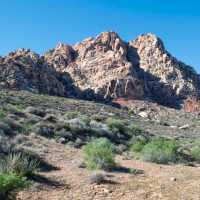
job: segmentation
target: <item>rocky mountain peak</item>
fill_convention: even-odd
[[[95,38],[89,38],[79,43],[74,46],[74,49],[78,51],[79,57],[82,57],[82,59],[93,56],[96,53],[104,53],[109,52],[114,54],[114,56],[124,56],[126,53],[127,49],[125,44],[122,40],[118,35],[117,33],[113,32],[103,32],[100,34]]]
[[[5,61],[11,60],[11,61],[15,60],[17,62],[21,62],[25,63],[26,62],[28,64],[34,64],[40,60],[40,55],[34,52],[33,53],[30,49],[26,49],[22,48],[20,49],[15,50],[17,51],[11,52],[7,55],[9,56],[4,57]]]
[[[122,54],[125,52],[123,52],[125,48],[125,44],[124,43],[117,33],[113,32],[104,32],[102,33],[96,37],[95,43],[98,45],[99,43],[99,45],[107,47],[108,50],[111,50],[115,52],[119,52],[118,51],[122,53]]]
[[[130,42],[133,45],[137,48],[141,50],[148,46],[152,48],[149,48],[149,50],[157,49],[161,51],[162,52],[166,51],[165,50],[164,45],[161,39],[154,34],[150,33],[146,33],[148,34],[143,34],[139,36],[134,40]]]
[[[75,57],[76,57],[76,53],[74,49],[69,45],[64,44],[60,43],[55,47],[57,48],[53,49],[52,49],[45,53],[44,57],[48,64],[53,65],[56,70],[60,72],[61,71],[63,72],[68,64],[69,64],[74,61]]]
[[[39,92],[42,92],[65,96],[71,94],[77,97],[83,96],[90,99],[115,100],[122,98],[129,100],[132,99],[143,99],[166,105],[172,106],[172,104],[180,104],[189,97],[200,97],[200,78],[193,68],[179,61],[166,50],[161,39],[155,35],[151,33],[144,34],[129,42],[124,42],[117,33],[111,31],[109,32],[103,32],[94,38],[90,37],[72,46],[60,43],[55,48],[50,50],[42,56],[39,55],[27,49],[21,49],[11,53],[7,56],[0,59],[1,83],[4,87],[8,87],[7,80],[10,76],[12,81],[9,80],[9,85],[15,85],[12,88],[24,89],[29,88],[37,88]],[[45,76],[45,81],[41,79]]]
[[[103,32],[95,38],[89,38],[75,45],[74,48],[77,53],[77,57],[74,63],[72,63],[65,68],[65,72],[68,72],[74,81],[74,84],[81,90],[92,90],[95,96],[98,96],[98,98],[106,99],[115,98],[127,96],[129,92],[129,96],[139,97],[143,95],[143,91],[142,86],[138,85],[139,86],[133,88],[134,83],[137,79],[137,77],[131,76],[132,70],[132,65],[127,59],[127,51],[128,47],[126,43],[119,37],[117,33],[113,32]],[[132,87],[132,90],[127,88]]]
[[[131,47],[135,48],[139,58],[139,65],[142,70],[150,75],[154,79],[158,79],[160,83],[161,83],[168,87],[177,97],[182,99],[186,98],[190,95],[199,94],[199,76],[193,68],[179,61],[168,52],[165,48],[163,43],[161,39],[152,34],[140,35],[137,39],[136,39],[128,43]]]
[[[9,53],[9,55],[4,57],[0,61],[0,89],[26,90],[31,91],[35,93],[41,93],[53,95],[66,96],[65,86],[63,84],[60,80],[62,76],[56,72],[54,68],[48,65],[40,55],[33,52],[28,49],[19,49],[14,52]]]

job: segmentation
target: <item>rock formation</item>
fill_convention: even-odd
[[[81,91],[92,90],[97,97],[104,99],[117,98],[119,97],[140,98],[144,96],[143,85],[137,77],[137,75],[132,67],[132,63],[127,60],[127,46],[125,42],[123,42],[117,34],[113,32],[105,32],[94,38],[89,38],[80,43],[76,44],[73,48],[66,45],[60,44],[51,52],[45,55],[45,57],[48,63],[53,64],[56,70],[62,73],[65,72],[69,73],[75,84]]]
[[[20,49],[15,52],[10,53],[9,55],[0,59],[0,88],[3,89],[27,90],[33,92],[53,95],[66,96],[65,85],[59,80],[62,76],[51,66],[47,65],[42,57],[37,54],[25,49]]]
[[[170,55],[165,49],[163,43],[161,39],[152,34],[147,34],[145,35],[140,35],[137,39],[130,42],[129,45],[137,49],[137,53],[139,57],[140,61],[140,68],[159,79],[159,81],[168,86],[172,89],[179,98],[186,98],[190,95],[199,95],[199,90],[200,78],[198,74],[197,74],[192,67],[186,65]]]
[[[49,51],[42,57],[27,50],[19,50],[0,59],[0,69],[1,75],[0,80],[1,88],[6,88],[32,90],[37,90],[37,92],[63,96],[71,96],[97,100],[116,100],[121,98],[129,100],[132,99],[146,100],[170,106],[180,105],[183,101],[194,96],[198,98],[200,95],[199,91],[200,87],[200,78],[193,68],[179,61],[167,52],[161,39],[152,34],[148,34],[142,35],[130,42],[125,42],[114,32],[103,32],[95,38],[89,38],[73,46],[63,44],[59,44],[56,48]]]

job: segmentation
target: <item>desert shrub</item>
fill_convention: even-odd
[[[95,114],[91,116],[91,120],[98,121],[96,122],[101,122],[105,120],[105,117],[101,115]]]
[[[88,116],[84,115],[80,115],[79,119],[80,118],[88,127],[89,125],[91,120]]]
[[[108,126],[111,131],[116,132],[124,133],[126,130],[126,125],[124,121],[119,119],[112,118],[108,118],[106,121],[107,126]]]
[[[68,123],[70,127],[70,130],[74,133],[78,134],[83,133],[89,129],[87,122],[86,122],[80,118],[76,118],[69,120]]]
[[[27,134],[28,134],[32,131],[34,126],[31,122],[28,122],[24,124],[22,128],[22,133]]]
[[[13,134],[22,133],[23,131],[23,126],[16,120],[11,118],[11,117],[7,117],[3,119],[1,124],[1,126],[3,122],[4,124],[4,125],[3,129],[7,131],[5,132],[8,132],[9,135],[9,130],[11,130],[11,134]]]
[[[9,136],[13,135],[13,130],[6,122],[0,121],[0,131],[1,135],[4,134]]]
[[[141,128],[134,124],[130,124],[128,127],[128,131],[129,135],[133,136],[134,135],[140,135],[143,131]]]
[[[52,138],[54,136],[55,132],[55,128],[52,124],[48,123],[50,124],[42,122],[40,123],[38,123],[35,127],[35,133],[48,138]]]
[[[135,113],[134,110],[129,110],[128,112],[128,116],[132,116],[136,114]]]
[[[95,135],[99,137],[103,137],[108,136],[111,131],[109,129],[106,124],[102,123],[103,122],[98,122],[94,120],[91,120],[90,125],[91,133],[92,131],[93,135]]]
[[[45,117],[46,113],[44,110],[34,107],[30,106],[26,107],[26,109],[24,111],[24,113],[29,113],[39,117]]]
[[[2,109],[0,109],[0,120],[4,119],[6,116],[6,112]]]
[[[80,112],[76,111],[70,111],[66,113],[65,116],[67,119],[73,119],[78,117],[82,114]]]
[[[12,147],[12,144],[9,138],[10,137],[5,136],[4,134],[0,134],[0,153],[4,153],[4,154],[9,152]],[[1,161],[1,156],[0,159]]]
[[[15,104],[17,105],[11,104],[7,104],[6,110],[12,113],[17,113],[15,114],[20,113],[24,110],[24,107],[25,109],[24,105],[20,104]]]
[[[130,148],[131,152],[141,152],[146,144],[147,144],[147,142],[146,138],[142,137],[138,137],[133,139],[132,139],[130,143]]]
[[[95,139],[88,143],[84,148],[84,156],[86,164],[88,168],[93,170],[96,169],[101,169],[108,170],[112,169],[115,165],[115,161],[114,160],[115,156],[114,147],[107,138],[100,138],[99,139]]]
[[[166,164],[170,162],[175,162],[179,160],[179,156],[178,151],[179,146],[177,142],[173,140],[170,140],[162,138],[155,138],[144,146],[143,150],[141,152],[142,159],[146,161],[154,162],[159,163]]]
[[[39,166],[39,161],[36,159],[32,159],[30,156],[24,155],[21,153],[10,153],[10,154],[6,156],[0,160],[0,173],[13,173],[20,176],[29,176],[33,175]]]
[[[30,182],[26,180],[26,178],[19,176],[13,173],[8,173],[10,174],[0,174],[0,199],[5,200],[14,200],[16,196],[16,192],[20,190],[29,186],[30,184]]]
[[[191,149],[191,155],[194,160],[198,162],[200,162],[200,147],[198,146]]]

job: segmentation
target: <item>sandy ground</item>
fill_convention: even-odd
[[[162,200],[200,200],[200,166],[193,167],[178,165],[168,166],[170,165],[161,165],[143,162],[136,160],[128,160],[123,156],[118,156],[116,160],[121,169],[111,173],[104,172],[106,175],[106,182],[100,185],[90,184],[89,181],[89,177],[93,172],[87,170],[87,169],[79,167],[82,162],[82,151],[71,147],[62,145],[50,140],[38,138],[37,137],[33,139],[31,148],[36,149],[41,156],[50,164],[59,169],[55,170],[51,170],[44,172],[40,172],[36,182],[32,187],[25,191],[19,193],[18,200]],[[127,172],[126,168],[135,168],[143,171],[143,173],[135,175]]]

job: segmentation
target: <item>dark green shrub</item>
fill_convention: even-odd
[[[66,131],[70,131],[71,130],[70,125],[69,123],[65,123],[63,127]]]
[[[98,122],[101,122],[105,120],[105,117],[101,115],[96,114],[91,116],[91,120],[94,120]]]
[[[84,115],[80,115],[79,118],[87,125],[85,126],[89,126],[91,120],[88,116]]]
[[[38,134],[44,137],[50,138],[54,137],[55,132],[55,128],[52,124],[48,123],[50,124],[42,122],[40,123],[39,123],[35,126],[35,130],[34,130],[36,134]]]
[[[89,131],[90,129],[89,125],[87,124],[88,122],[80,118],[75,118],[68,121],[68,122],[70,129],[71,132],[75,134],[81,134]]]
[[[31,133],[31,132],[33,129],[34,125],[30,122],[29,123],[25,123],[22,128],[22,132],[23,134],[27,134]]]
[[[73,119],[78,117],[82,114],[80,112],[76,111],[70,111],[65,114],[65,115],[67,119]]]
[[[143,131],[143,130],[136,125],[134,124],[132,124],[128,126],[128,131],[129,135],[133,136],[134,134],[136,136],[141,134]]]
[[[0,131],[1,135],[4,134],[8,136],[9,136],[13,135],[13,131],[14,132],[12,128],[6,123],[2,121],[2,123],[0,120]]]
[[[146,139],[142,137],[137,137],[139,138],[135,138],[134,141],[133,139],[130,145],[130,150],[133,152],[141,152],[146,144],[147,142],[147,140]]]
[[[6,126],[10,128],[14,134],[14,132],[17,133],[22,133],[23,129],[22,125],[16,120],[13,119],[9,117],[7,117],[3,119],[3,123],[7,125]]]
[[[134,110],[129,110],[128,112],[128,116],[132,116],[136,114],[135,113]]]
[[[6,116],[6,112],[2,109],[0,109],[0,120],[4,119]]]
[[[180,157],[177,150],[178,150],[179,146],[177,142],[173,140],[170,140],[162,138],[155,138],[144,146],[143,150],[141,152],[142,159],[146,161],[154,162],[159,163],[166,164],[170,162],[175,162],[179,160],[180,158]]]
[[[194,160],[198,162],[200,162],[200,147],[196,147],[191,150],[191,155]]]
[[[30,184],[30,182],[25,179],[27,178],[22,177],[12,173],[8,174],[0,174],[0,199],[5,200],[14,200],[16,197],[16,192],[29,186]]]
[[[0,173],[13,173],[20,176],[29,176],[33,175],[39,166],[39,161],[28,156],[24,155],[21,153],[10,153],[9,155],[4,158],[1,158],[0,163]]]
[[[84,148],[84,156],[86,164],[88,168],[94,170],[94,169],[98,169],[111,170],[115,165],[115,160],[114,162],[115,156],[114,150],[115,151],[114,147],[107,138],[99,138],[99,139],[95,139],[88,143]]]
[[[124,121],[119,119],[112,118],[108,118],[106,121],[107,126],[108,126],[111,131],[116,132],[124,133],[126,130],[126,125]]]

